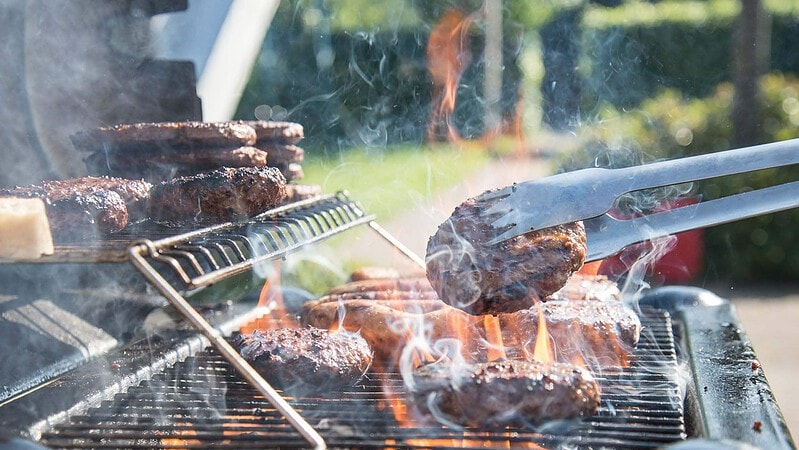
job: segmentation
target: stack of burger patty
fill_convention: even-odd
[[[298,123],[259,121],[207,122],[186,122],[122,124],[79,132],[71,137],[74,147],[90,154],[85,159],[88,172],[93,175],[110,175],[128,178],[142,178],[152,183],[221,167],[277,167],[289,182],[301,179],[303,175],[301,164],[304,158],[304,150],[296,145],[304,138],[303,127]]]
[[[303,176],[302,164],[305,150],[297,145],[305,137],[302,125],[292,122],[248,121],[207,122],[186,121],[172,122],[122,124],[79,132],[71,137],[74,147],[89,154],[84,160],[91,175],[104,175],[144,180],[154,184],[153,195],[162,190],[169,191],[170,196],[183,189],[182,185],[189,185],[188,202],[205,192],[198,193],[197,186],[205,186],[207,179],[223,181],[241,179],[236,172],[269,168],[279,171],[285,181],[285,192],[277,203],[288,203],[316,196],[321,193],[321,186],[297,183]],[[150,217],[165,222],[180,223],[179,217],[175,218],[168,200],[164,206],[151,201]],[[239,214],[219,214],[221,220],[235,219]],[[197,216],[201,222],[213,222],[217,218]],[[209,178],[204,173],[220,170],[224,171]],[[170,212],[169,217],[160,217],[161,212]],[[243,185],[241,191],[249,191],[248,187]],[[169,187],[161,185],[169,183]]]
[[[84,159],[90,176],[61,180],[46,180],[34,185],[0,190],[0,197],[40,198],[44,201],[51,230],[57,243],[107,236],[124,229],[132,222],[147,220],[169,226],[200,226],[248,218],[279,205],[320,195],[321,187],[314,185],[291,184],[303,176],[301,164],[305,151],[296,145],[303,139],[303,127],[297,123],[260,121],[206,122],[188,121],[113,125],[80,132],[70,136],[74,146],[89,155]]]

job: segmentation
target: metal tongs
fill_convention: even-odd
[[[588,253],[586,261],[593,261],[614,255],[629,245],[684,231],[716,225],[793,208],[799,206],[799,181],[792,182],[684,206],[630,219],[618,219],[608,214],[618,197],[626,193],[794,164],[799,163],[799,139],[790,140],[618,169],[591,168],[556,175],[537,180],[519,183],[477,197],[478,201],[493,202],[482,213],[501,234],[490,242],[495,244],[530,231],[581,220],[585,223],[588,241]]]

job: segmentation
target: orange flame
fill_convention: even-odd
[[[462,141],[459,134],[450,121],[455,109],[458,85],[465,68],[471,61],[471,53],[466,41],[467,33],[472,21],[471,17],[465,16],[459,9],[450,9],[441,17],[431,30],[426,50],[429,71],[433,86],[432,110],[427,135],[429,141],[436,141],[445,132],[449,140],[453,142]]]
[[[171,432],[172,436],[160,439],[162,448],[166,449],[185,448],[191,446],[197,446],[202,444],[200,440],[192,437],[197,437],[197,432],[191,427],[191,423],[182,423],[180,422],[175,424],[175,429]]]
[[[544,316],[544,312],[540,305],[540,301],[535,303],[538,310],[538,330],[535,342],[534,351],[533,355],[535,359],[546,363],[550,363],[554,361],[554,355],[549,342],[549,333],[547,329],[546,321]]]
[[[255,309],[262,308],[270,313],[257,318],[242,326],[240,332],[243,334],[251,333],[256,330],[260,330],[289,327],[296,328],[297,326],[296,322],[290,318],[286,311],[279,280],[280,274],[279,269],[276,275],[269,279],[265,280],[264,284],[259,294],[259,298]]]
[[[507,355],[505,351],[499,320],[496,316],[490,315],[485,315],[483,322],[486,333],[486,339],[488,343],[487,356],[488,361],[493,361],[503,359],[507,359]]]

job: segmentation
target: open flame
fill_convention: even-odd
[[[544,312],[540,305],[540,302],[536,302],[535,305],[538,310],[538,331],[535,342],[533,357],[538,360],[549,363],[554,362],[555,358],[549,342],[550,337],[547,328]]]
[[[458,85],[465,69],[471,63],[471,52],[466,39],[468,31],[473,19],[457,9],[450,9],[444,13],[431,30],[426,50],[428,69],[432,82],[433,93],[432,102],[432,109],[428,127],[427,137],[429,141],[437,141],[441,137],[445,135],[450,142],[460,142],[461,138],[451,121],[455,108]]]
[[[264,284],[260,292],[258,302],[255,308],[264,310],[264,315],[260,316],[241,327],[240,332],[243,334],[251,333],[256,330],[264,330],[272,328],[287,327],[297,327],[296,323],[288,317],[283,299],[279,281],[267,279]]]
[[[493,361],[507,358],[507,355],[505,351],[499,320],[496,316],[486,315],[483,319],[488,345],[487,357],[488,361]]]
[[[465,148],[480,150],[490,148],[499,136],[506,135],[514,137],[517,156],[524,156],[525,148],[522,135],[523,93],[519,90],[515,110],[510,114],[505,114],[501,111],[503,55],[502,20],[501,8],[493,2],[485,2],[483,10],[468,15],[458,8],[451,8],[443,13],[431,30],[426,48],[427,67],[432,83],[431,113],[428,121],[427,138],[429,142],[445,140]],[[483,103],[485,107],[485,129],[480,141],[469,142],[463,139],[453,121],[461,80],[465,70],[472,62],[472,53],[468,39],[471,26],[479,19],[486,31],[485,46],[483,50],[484,68]]]

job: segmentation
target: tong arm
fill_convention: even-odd
[[[799,207],[799,180],[779,185],[738,194],[625,220],[614,218],[606,214],[583,222],[586,226],[588,254],[585,262],[598,260],[614,255],[629,245],[689,230],[707,227]]]
[[[496,202],[484,211],[484,216],[496,218],[492,225],[498,229],[509,228],[494,241],[498,242],[534,230],[598,216],[610,210],[616,199],[624,193],[783,166],[799,163],[799,139],[789,140],[624,168],[616,169],[591,168],[556,175],[538,180],[521,183],[480,196],[478,200]]]

